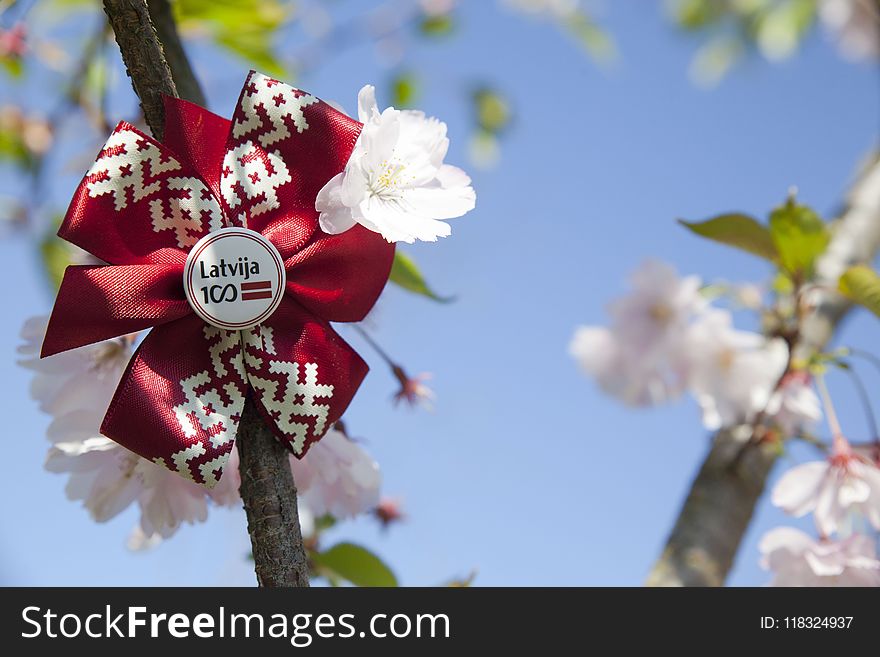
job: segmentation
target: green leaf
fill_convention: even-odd
[[[88,62],[86,69],[86,74],[81,89],[77,89],[72,93],[79,98],[82,98],[84,94],[93,99],[97,106],[99,105],[106,92],[108,84],[108,69],[106,58],[100,52]]]
[[[284,77],[287,73],[286,68],[274,52],[269,42],[259,33],[249,32],[234,33],[220,32],[215,37],[216,43],[241,58],[257,70],[271,76]]]
[[[812,275],[815,261],[826,249],[830,240],[830,233],[825,223],[813,210],[790,199],[787,203],[772,212],[770,218],[770,232],[779,256],[779,264],[796,279],[807,279]]]
[[[364,587],[395,587],[399,585],[394,574],[381,559],[365,548],[355,544],[344,542],[336,545],[321,553],[314,554],[312,559],[318,574],[331,581],[343,579],[357,586]]]
[[[435,15],[427,16],[420,22],[420,30],[424,35],[432,37],[444,37],[449,35],[454,31],[455,25],[454,19],[450,13],[444,13]]]
[[[478,127],[491,134],[498,134],[509,125],[512,115],[509,103],[500,93],[492,89],[485,87],[474,91],[473,98]]]
[[[435,301],[446,303],[452,301],[452,297],[442,297],[438,295],[430,288],[418,267],[412,259],[398,249],[395,254],[389,279],[391,282],[408,291],[425,296]]]
[[[412,107],[415,100],[418,94],[418,86],[416,76],[411,73],[400,73],[392,82],[392,106],[399,108],[403,108]]]
[[[315,528],[318,532],[326,530],[331,528],[335,525],[337,521],[335,517],[329,514],[325,514],[315,519]]]
[[[611,36],[586,14],[582,12],[576,12],[565,21],[565,25],[568,29],[591,56],[600,61],[610,61],[616,56],[616,46]]]
[[[173,5],[175,16],[182,31],[200,35],[207,33],[217,45],[242,58],[254,68],[268,74],[280,77],[286,75],[286,69],[277,54],[274,42],[278,30],[288,20],[292,8],[279,0],[177,0]]]
[[[680,27],[686,30],[698,30],[718,21],[723,15],[723,10],[719,3],[703,0],[679,0],[672,5],[673,17]]]
[[[24,72],[24,67],[22,59],[18,57],[5,57],[0,57],[0,64],[9,76],[13,78],[20,78]]]
[[[775,261],[778,255],[776,248],[768,228],[753,218],[743,214],[725,214],[700,222],[689,222],[679,219],[679,223],[696,234],[720,243],[740,249],[771,261]]]
[[[67,244],[53,233],[41,242],[40,249],[45,270],[49,280],[55,289],[59,287],[66,268],[71,263],[71,251]]]
[[[773,291],[780,295],[789,295],[794,293],[795,289],[794,283],[788,275],[784,272],[781,271],[777,273],[772,282],[771,287]]]
[[[711,39],[699,48],[694,56],[689,68],[689,75],[694,82],[700,86],[710,88],[720,83],[733,67],[743,56],[745,52],[745,48],[741,39],[723,35]]]
[[[780,60],[793,54],[808,33],[816,18],[816,0],[785,0],[757,15],[754,27],[757,46],[766,57],[771,60]]]
[[[842,293],[880,317],[880,276],[868,266],[858,265],[849,268],[839,279],[839,288]]]
[[[8,125],[4,125],[0,122],[0,161],[10,161],[23,168],[30,168],[32,164],[30,155],[22,140],[21,130],[23,126],[23,120],[10,120]]]

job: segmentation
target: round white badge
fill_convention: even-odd
[[[221,229],[205,236],[194,245],[187,258],[183,278],[185,294],[194,312],[211,325],[228,330],[244,330],[263,322],[276,310],[283,296],[286,280],[282,258],[272,243],[258,233],[247,229],[234,227]]]

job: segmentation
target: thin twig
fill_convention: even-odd
[[[396,363],[368,332],[359,325],[355,324],[351,327],[361,335],[361,336],[368,344],[382,359],[387,364],[393,369],[398,367]]]

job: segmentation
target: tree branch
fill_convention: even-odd
[[[742,425],[719,431],[714,437],[711,448],[694,481],[662,553],[647,579],[647,586],[720,586],[724,583],[779,453],[771,447],[751,442],[752,427]],[[800,338],[795,348],[796,357],[806,357],[827,345],[849,308],[847,300],[830,290],[836,289],[839,276],[850,265],[857,262],[871,262],[880,248],[880,157],[875,155],[854,184],[844,209],[834,227],[834,236],[827,252],[818,263],[817,270],[822,295],[816,309],[806,315],[799,329]]]
[[[135,91],[139,98],[146,122],[157,140],[161,140],[164,135],[164,109],[162,99],[162,94],[178,97],[178,93],[162,48],[150,19],[149,11],[145,0],[104,0],[104,8],[114,32],[125,65]]]
[[[259,415],[248,396],[239,425],[237,443],[241,461],[241,494],[247,515],[258,583],[262,586],[308,586],[308,565],[298,519],[296,490],[286,450],[278,443]],[[134,88],[140,99],[146,121],[157,140],[164,135],[164,113],[162,94],[178,97],[178,90],[184,91],[190,100],[201,99],[201,93],[177,36],[176,28],[166,0],[150,0],[150,8],[157,12],[159,32],[172,44],[168,51],[174,70],[174,77],[150,17],[147,0],[104,0],[104,8],[113,29]]]
[[[191,66],[178,33],[171,7],[168,0],[148,0],[149,13],[157,35],[163,49],[167,63],[170,69],[180,97],[203,106],[207,105],[204,94]]]
[[[303,545],[297,507],[296,490],[289,461],[289,454],[264,423],[249,398],[239,424],[237,442],[240,459],[241,483],[240,491],[247,513],[257,580],[261,587],[309,587],[309,566]]]

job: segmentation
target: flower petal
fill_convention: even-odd
[[[330,235],[337,235],[346,231],[353,227],[356,223],[352,210],[344,206],[330,211],[322,212],[319,216],[319,224],[322,231]]]
[[[823,481],[819,488],[817,497],[815,499],[814,521],[821,535],[828,536],[837,530],[839,521],[845,516],[845,511],[841,506],[839,500],[839,482],[833,474],[832,477]]]
[[[298,459],[291,456],[290,463],[301,500],[318,516],[330,514],[337,518],[351,518],[375,508],[380,499],[381,472],[378,465],[363,448],[336,429],[331,429],[318,444],[311,449],[306,457]]]
[[[344,176],[344,172],[340,172],[326,183],[317,194],[315,201],[315,209],[319,212],[325,212],[332,211],[342,206],[341,192]]]
[[[363,167],[359,162],[350,162],[343,173],[338,197],[333,200],[347,207],[352,208],[359,204],[368,195],[369,185],[369,179],[367,173]]]
[[[191,312],[182,287],[182,266],[174,264],[163,265],[71,266],[66,269],[43,343],[41,358],[64,351],[111,338],[136,332],[177,319]]]
[[[771,498],[774,505],[782,508],[792,515],[799,517],[804,515],[815,508],[819,490],[828,473],[829,467],[827,462],[818,461],[803,464],[795,467],[784,474],[773,489]]]
[[[869,521],[874,528],[880,530],[880,469],[871,464],[865,464],[863,468],[862,476],[865,482],[870,486],[871,490],[870,497],[865,505],[865,512]]]
[[[103,434],[145,458],[163,465],[186,478],[211,487],[218,481],[233,445],[247,390],[240,334],[215,328],[192,315],[155,328],[145,339],[133,357],[114,396],[101,428]]]
[[[399,142],[401,128],[400,113],[392,108],[386,108],[381,115],[380,120],[364,124],[358,143],[358,152],[362,154],[364,164],[371,170],[381,169],[392,161],[395,155],[395,150]]]
[[[356,220],[368,229],[382,235],[387,241],[392,243],[400,241],[411,243],[417,240],[434,242],[440,237],[447,237],[452,233],[449,225],[441,221],[416,215],[410,213],[398,203],[387,202],[377,197],[369,197],[357,207],[361,216]]]
[[[358,115],[360,123],[366,123],[372,119],[375,113],[379,113],[375,93],[375,87],[372,85],[365,85],[360,90],[358,96]]]
[[[812,538],[801,530],[790,527],[777,527],[767,532],[761,539],[759,543],[759,551],[764,555],[768,556],[775,552],[782,551],[797,555],[802,553],[810,548],[814,542]]]
[[[468,185],[459,185],[448,187],[439,186],[421,187],[406,190],[405,197],[407,203],[415,214],[436,219],[447,219],[459,217],[475,208],[476,196],[473,188]],[[451,179],[460,179],[458,175],[452,174]],[[462,172],[465,179],[470,180]]]

